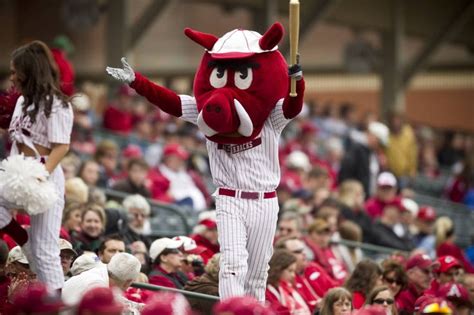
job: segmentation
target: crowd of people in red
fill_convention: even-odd
[[[281,210],[268,277],[265,307],[246,297],[219,302],[167,293],[158,293],[129,286],[134,281],[218,296],[219,247],[209,170],[204,140],[195,128],[155,110],[137,97],[129,86],[121,86],[113,101],[103,111],[86,93],[73,97],[74,123],[70,154],[60,162],[66,178],[65,199],[60,241],[61,261],[66,282],[59,297],[51,298],[46,287],[36,281],[36,277],[22,251],[8,235],[3,234],[0,243],[0,313],[11,314],[56,313],[65,309],[77,314],[323,314],[344,315],[360,309],[359,314],[469,314],[474,306],[473,258],[456,244],[454,223],[449,217],[437,216],[436,209],[416,203],[409,183],[418,173],[433,178],[441,175],[441,167],[453,169],[452,178],[446,188],[446,198],[472,206],[474,183],[473,137],[456,133],[446,137],[446,143],[440,147],[430,128],[417,128],[405,122],[401,113],[392,113],[386,127],[371,115],[359,120],[352,106],[345,104],[339,107],[310,105],[284,132],[280,152],[282,174],[278,195]],[[184,207],[198,220],[192,234],[157,238],[158,231],[152,229],[150,199]],[[393,255],[368,255],[358,248],[344,245],[341,239],[368,243],[394,249]],[[106,197],[103,188],[124,192],[128,196],[122,200]],[[16,221],[27,228],[31,219],[23,212],[16,212]],[[99,142],[95,130],[100,127],[106,130]],[[74,92],[69,84],[61,88],[70,95]],[[55,56],[65,59],[64,53],[56,52]],[[62,69],[68,64],[57,61]],[[62,71],[73,75],[72,69]]]

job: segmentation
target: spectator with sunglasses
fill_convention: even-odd
[[[378,305],[383,307],[386,311],[386,315],[397,315],[398,313],[397,309],[396,309],[394,296],[391,290],[388,286],[378,286],[371,291],[368,296],[366,300],[365,305]]]
[[[407,286],[408,279],[405,271],[402,265],[397,261],[391,259],[387,259],[382,263],[383,273],[383,278],[382,280],[385,286],[387,286],[392,293],[394,297],[397,297],[400,292]]]

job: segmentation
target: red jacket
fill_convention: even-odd
[[[171,273],[166,272],[165,270],[158,265],[155,265],[154,268],[149,275],[149,283],[152,284],[172,288],[183,289],[185,284],[188,280],[185,274],[181,272]]]
[[[365,204],[365,208],[368,215],[373,219],[375,219],[381,216],[383,212],[383,210],[386,205],[390,205],[390,204],[398,206],[400,205],[400,200],[397,196],[394,200],[387,202],[380,200],[376,197],[372,197],[367,200]]]
[[[61,50],[56,48],[52,48],[51,50],[55,61],[58,67],[59,72],[60,76],[60,88],[62,92],[68,96],[72,96],[74,93],[74,86],[75,76],[74,69],[71,63],[67,58],[65,52]]]
[[[417,299],[422,295],[423,295],[423,291],[419,293],[415,285],[411,283],[409,283],[407,288],[402,291],[397,295],[396,300],[397,309],[400,311],[404,311],[410,314],[414,313],[414,306]]]
[[[324,297],[329,289],[339,286],[338,282],[333,279],[330,274],[328,274],[324,268],[318,264],[314,262],[309,262],[305,268],[303,273],[304,277],[309,283],[311,287],[316,293],[320,297]],[[298,280],[299,276],[297,275],[296,281],[298,289]]]
[[[353,308],[356,310],[361,308],[364,304],[366,299],[364,294],[358,291],[354,291],[356,292],[353,292],[352,301]]]
[[[120,133],[127,134],[131,132],[133,128],[133,114],[122,110],[114,106],[109,105],[106,109],[104,113],[103,120],[103,125],[106,129]]]

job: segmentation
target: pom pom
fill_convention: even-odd
[[[0,192],[5,200],[25,210],[28,214],[33,215],[42,213],[53,207],[59,197],[53,183],[47,180],[49,174],[44,165],[34,158],[28,157],[21,155],[14,155],[0,162]]]

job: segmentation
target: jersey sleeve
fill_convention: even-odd
[[[70,143],[70,139],[72,130],[73,122],[73,114],[72,107],[69,103],[69,106],[65,107],[61,103],[55,101],[50,115],[47,121],[47,135],[49,143],[57,143],[66,144]]]
[[[277,102],[277,103],[275,107],[270,114],[269,118],[272,125],[275,131],[279,134],[281,133],[284,128],[292,119],[289,119],[285,118],[283,111],[283,99],[282,99]]]
[[[196,125],[197,124],[198,112],[196,101],[197,100],[193,97],[188,95],[179,95],[181,101],[182,111],[182,115],[180,118],[186,121]]]

